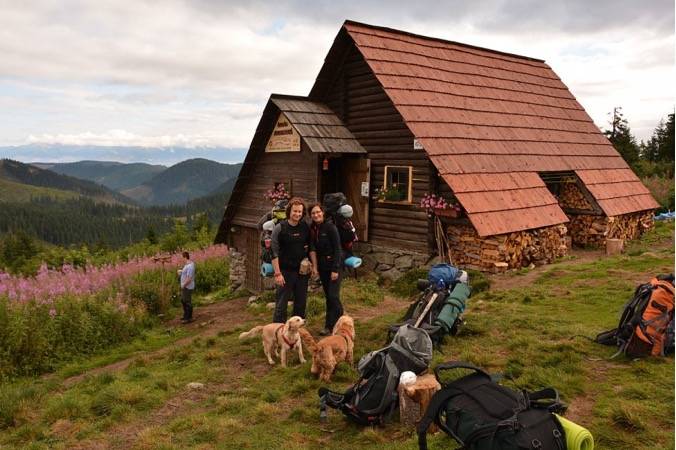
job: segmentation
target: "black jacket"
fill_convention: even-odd
[[[302,219],[296,226],[292,226],[285,220],[276,225],[272,234],[272,241],[271,246],[273,254],[273,258],[279,258],[279,265],[282,270],[298,271],[302,260],[307,256],[310,249],[310,229],[306,222]]]
[[[312,241],[313,247],[317,254],[319,269],[321,271],[326,271],[339,272],[342,265],[342,253],[339,233],[335,225],[329,222],[323,222],[320,226],[312,225]]]

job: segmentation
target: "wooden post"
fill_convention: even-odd
[[[606,255],[609,256],[619,254],[623,252],[624,243],[624,239],[615,239],[608,238],[606,241]]]
[[[425,413],[432,397],[436,391],[440,390],[441,387],[433,374],[427,374],[418,377],[415,383],[406,385],[400,384],[398,388],[400,403],[400,423],[410,426],[416,426]],[[439,430],[436,425],[432,424],[429,429],[430,434]]]

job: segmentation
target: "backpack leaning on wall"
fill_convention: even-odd
[[[522,449],[559,450],[566,450],[565,430],[554,414],[562,412],[566,407],[559,401],[557,390],[550,388],[535,392],[517,392],[496,383],[488,373],[470,364],[461,362],[449,362],[435,367],[435,375],[443,388],[434,394],[417,430],[419,449],[427,450],[427,430],[433,422],[458,442],[466,450],[518,450]],[[472,373],[447,383],[440,379],[440,372],[468,368]]]
[[[432,357],[432,344],[430,338],[424,330],[407,327],[402,327],[389,346],[383,349],[371,352],[361,358],[358,364],[359,380],[342,394],[323,388],[319,389],[321,414],[325,414],[327,406],[341,411],[350,420],[360,425],[378,425],[385,423],[398,404],[398,394],[397,390],[400,374],[405,371],[412,371],[417,374],[421,373],[427,369]]]
[[[674,319],[674,275],[660,275],[650,281],[637,287],[632,298],[624,307],[617,328],[598,334],[595,339],[597,343],[618,347],[618,351],[613,357],[623,353],[629,357],[637,357],[651,355],[656,356],[668,354],[674,347],[673,323]]]

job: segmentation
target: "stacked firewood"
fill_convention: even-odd
[[[563,209],[567,208],[583,210],[592,210],[592,206],[575,183],[562,183],[558,197],[559,204]]]
[[[573,216],[569,224],[570,233],[573,244],[577,245],[595,247],[603,247],[606,243],[606,239],[610,238],[617,239],[622,239],[626,241],[638,238],[646,231],[654,227],[654,222],[652,210],[610,217],[605,216],[583,215]]]
[[[513,268],[549,263],[554,259],[566,255],[568,250],[567,229],[565,225],[559,225],[532,230],[528,230],[486,237],[479,237],[472,225],[450,225],[447,230],[453,263],[461,267],[485,271],[498,272]]]

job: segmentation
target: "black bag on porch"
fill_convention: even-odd
[[[565,406],[560,402],[557,390],[550,388],[535,392],[517,392],[500,385],[493,381],[490,375],[481,369],[470,364],[461,362],[449,362],[438,366],[435,370],[435,374],[442,387],[432,398],[427,410],[418,427],[419,449],[427,450],[426,436],[428,427],[434,422],[467,450],[516,450],[521,449],[566,450],[566,443],[564,429],[554,414],[565,411]],[[440,380],[440,371],[468,368],[472,373],[447,383]]]
[[[327,406],[342,411],[348,419],[360,425],[377,425],[385,422],[398,405],[398,394],[397,390],[400,373],[410,370],[418,374],[426,370],[432,357],[432,343],[424,330],[406,327],[402,327],[388,347],[370,353],[362,357],[358,364],[359,380],[343,394],[331,391],[326,388],[319,388],[320,406],[320,415],[325,416]]]

